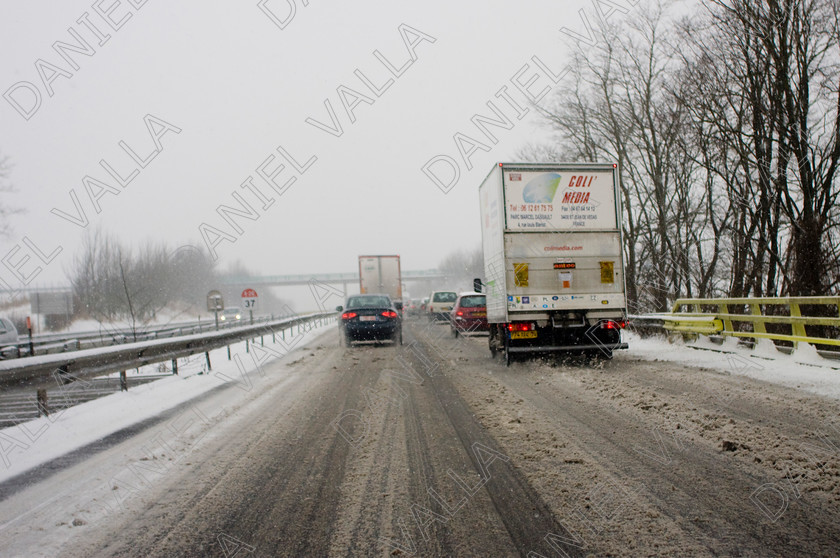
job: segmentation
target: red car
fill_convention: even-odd
[[[450,325],[453,336],[457,337],[460,334],[481,331],[489,331],[486,310],[486,295],[475,292],[466,292],[459,295],[450,314]]]

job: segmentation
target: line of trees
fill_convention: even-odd
[[[116,236],[97,229],[88,233],[66,272],[70,280],[76,302],[86,315],[104,324],[125,323],[136,334],[157,317],[158,313],[166,307],[168,314],[178,308],[189,309],[185,314],[191,317],[197,312],[206,315],[206,295],[211,290],[217,289],[221,291],[228,306],[238,306],[241,287],[225,287],[220,277],[223,273],[245,278],[253,274],[239,261],[222,273],[217,270],[215,262],[205,250],[191,245],[185,245],[174,249],[163,243],[150,241],[133,248],[120,241]],[[262,314],[288,312],[288,304],[273,294],[269,289],[261,289],[258,312]]]
[[[480,278],[484,277],[484,268],[482,247],[479,247],[468,250],[462,249],[451,252],[438,264],[438,269],[446,276],[446,280],[434,288],[448,289],[453,288],[462,291],[472,290],[474,278]]]
[[[690,17],[677,18],[670,3],[654,2],[639,7],[619,21],[597,23],[606,40],[594,45],[571,45],[570,66],[565,85],[539,111],[557,134],[553,144],[526,147],[518,155],[527,160],[615,161],[620,165],[629,306],[635,311],[666,310],[675,297],[815,295],[836,293],[840,284],[840,252],[838,248],[837,166],[840,159],[840,7],[835,0],[710,0],[696,5]]]
[[[174,250],[161,243],[148,242],[135,250],[122,243],[114,236],[97,229],[86,235],[81,248],[74,258],[67,273],[71,280],[74,296],[87,315],[101,322],[127,321],[134,332],[151,321],[161,309],[174,301],[198,306],[204,304],[204,297],[215,281],[214,264],[211,258],[202,250],[189,246]]]

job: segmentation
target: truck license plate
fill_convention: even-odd
[[[359,317],[360,321],[376,321],[376,316],[361,316]]]
[[[524,331],[520,332],[511,332],[511,339],[528,339],[537,338],[538,331]]]
[[[486,317],[486,312],[474,312],[472,315],[475,317]]]

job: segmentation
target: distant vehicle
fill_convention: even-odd
[[[450,314],[450,325],[453,336],[457,336],[464,333],[485,332],[489,330],[489,325],[487,320],[486,303],[486,297],[484,294],[475,292],[466,292],[460,294]]]
[[[18,333],[16,328],[12,321],[6,318],[0,318],[0,358],[4,358],[20,356],[20,353],[17,346],[16,346],[19,341]]]
[[[421,299],[420,310],[423,314],[427,313],[427,309],[429,300],[429,297],[424,297],[426,298]]]
[[[230,307],[224,309],[220,315],[218,320],[223,321],[232,322],[241,320],[241,311],[239,307]]]
[[[15,344],[19,341],[17,329],[12,321],[6,318],[0,318],[0,344]]]
[[[508,365],[511,353],[580,352],[611,358],[614,350],[628,348],[621,340],[620,329],[626,325],[626,306],[621,215],[617,165],[598,163],[500,163],[494,166],[479,188],[488,318],[490,325],[489,349],[493,355],[501,351]]]
[[[428,315],[429,319],[433,321],[439,321],[448,322],[450,318],[449,315],[457,298],[457,293],[453,291],[436,291],[431,293],[427,307]]]
[[[410,299],[408,303],[407,309],[407,315],[411,317],[416,317],[421,314],[421,310],[422,300],[420,299]]]
[[[398,310],[402,310],[403,302],[400,255],[377,255],[371,256],[361,255],[359,260],[360,294],[374,294],[379,293],[388,295]]]
[[[337,311],[342,312],[339,321],[339,341],[341,345],[351,347],[356,341],[392,341],[396,344],[402,344],[402,317],[387,294],[365,294],[350,296],[346,302],[346,306],[337,306]]]

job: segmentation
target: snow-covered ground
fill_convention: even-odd
[[[251,346],[251,352],[246,354],[244,342],[231,346],[232,360],[228,361],[226,348],[211,351],[212,372],[207,372],[203,354],[179,360],[179,374],[66,409],[54,415],[0,430],[0,482],[85,445],[193,399],[218,386],[231,382],[250,388],[249,373],[268,362],[297,349],[335,325],[327,324],[290,338],[286,345]],[[617,355],[716,369],[733,374],[780,384],[840,400],[840,362],[821,358],[812,347],[806,345],[790,356],[781,353],[764,343],[752,351],[737,346],[733,339],[720,346],[703,339],[689,346],[680,342],[670,343],[659,337],[642,338],[632,332],[625,332],[630,349]],[[140,375],[158,372],[158,364],[139,369]],[[72,383],[65,396],[72,398]]]
[[[247,353],[244,341],[231,346],[232,360],[228,360],[226,347],[210,351],[212,371],[207,371],[204,353],[179,360],[179,376],[166,376],[162,379],[68,408],[52,415],[0,430],[0,483],[48,461],[189,401],[210,390],[226,383],[237,383],[250,389],[251,380],[248,374],[265,364],[298,349],[328,329],[336,327],[334,323],[328,323],[294,335],[287,331],[285,343],[278,335],[277,344],[266,343],[264,348],[258,343],[252,345]],[[154,364],[139,369],[139,374],[147,375],[157,373],[160,365]],[[68,384],[65,392],[60,395],[72,400],[74,384]]]
[[[207,321],[213,321],[213,315],[206,312],[202,315],[197,314],[193,311],[165,308],[157,313],[154,319],[142,324],[136,324],[136,329],[142,331],[165,327],[170,324],[197,320],[200,318],[202,322]],[[38,333],[82,333],[102,331],[122,330],[131,327],[131,323],[126,320],[111,322],[103,322],[90,318],[76,319],[64,328],[48,331],[42,328]],[[36,315],[33,319],[37,319],[37,323],[43,323],[41,317]]]
[[[630,347],[628,355],[649,360],[668,361],[686,365],[710,368],[803,390],[812,393],[840,400],[840,361],[826,359],[818,354],[813,346],[802,342],[793,354],[787,355],[775,349],[771,341],[761,339],[754,350],[737,346],[737,339],[727,338],[723,345],[713,343],[703,336],[697,341],[686,345],[680,341],[669,343],[661,337],[643,338],[632,332],[624,332]]]
[[[91,318],[75,319],[65,327],[52,330],[47,330],[44,326],[44,316],[31,312],[30,302],[26,298],[10,302],[0,311],[0,315],[18,322],[23,322],[28,315],[31,319],[33,326],[33,334],[70,333],[81,333],[118,330],[132,327],[128,320],[119,320],[112,322],[104,322]],[[182,305],[164,307],[156,313],[155,317],[146,323],[136,324],[137,330],[144,330],[161,328],[173,323],[178,323],[198,320],[205,321],[214,321],[212,314],[199,308]],[[19,329],[18,334],[23,338],[27,332]]]

